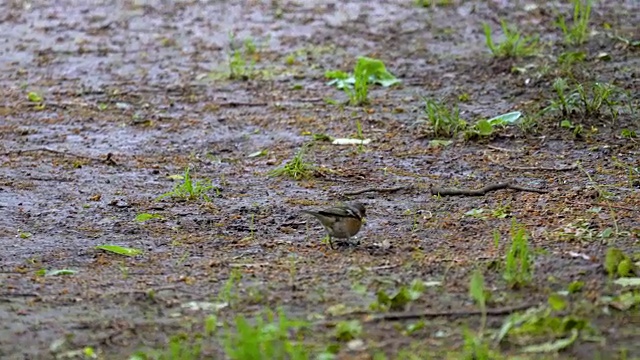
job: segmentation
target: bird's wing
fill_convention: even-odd
[[[318,213],[325,216],[346,217],[354,217],[353,214],[345,209],[336,207],[334,208],[330,208],[319,211]]]

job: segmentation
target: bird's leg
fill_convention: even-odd
[[[333,245],[332,238],[331,240],[331,235],[328,235],[328,240],[330,248],[333,250],[335,249]]]

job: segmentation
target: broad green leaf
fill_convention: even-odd
[[[522,351],[526,353],[541,353],[556,352],[566,348],[575,342],[578,336],[578,329],[572,329],[571,334],[568,338],[561,339],[540,344],[536,345],[526,346]]]
[[[46,271],[45,276],[53,276],[68,275],[72,275],[77,273],[77,271],[76,270],[66,269],[59,269],[57,270],[52,270]]]
[[[488,136],[492,134],[494,129],[493,128],[492,124],[487,120],[480,120],[475,124],[475,128],[479,135],[484,136]]]
[[[114,253],[116,254],[128,256],[135,256],[143,253],[142,252],[142,251],[138,249],[130,248],[123,247],[115,245],[98,245],[100,246],[96,246],[96,249]]]
[[[585,283],[584,281],[574,281],[568,285],[568,292],[570,293],[574,293],[578,292],[584,287]]]
[[[548,302],[552,309],[556,311],[560,311],[564,309],[566,306],[566,300],[560,295],[556,293],[549,295]]]
[[[470,289],[469,289],[471,297],[477,302],[480,308],[484,311],[485,305],[485,294],[484,292],[485,288],[483,274],[477,270],[473,273],[470,284]]]
[[[451,144],[452,144],[453,141],[449,140],[440,140],[434,139],[429,142],[429,147],[438,147],[442,146],[445,147]]]
[[[29,92],[27,96],[28,100],[31,102],[39,103],[43,101],[43,99],[38,93],[34,92]]]
[[[161,215],[148,213],[140,213],[142,214],[138,214],[135,218],[135,221],[140,222],[144,222],[153,219],[161,219],[162,217]]]
[[[516,112],[511,112],[497,116],[493,118],[487,120],[488,123],[495,126],[496,125],[503,125],[515,123],[522,115],[522,113],[518,111],[514,111]]]
[[[636,292],[625,292],[615,298],[609,302],[609,305],[620,311],[625,311],[635,306],[640,305],[640,293]]]
[[[268,153],[267,150],[261,150],[256,152],[255,152],[248,155],[249,158],[265,156]]]
[[[627,287],[628,286],[636,287],[640,287],[640,277],[636,277],[632,278],[628,277],[623,277],[625,278],[620,278],[613,281],[615,284]]]

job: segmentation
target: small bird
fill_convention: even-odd
[[[364,205],[358,202],[354,202],[339,206],[333,207],[317,211],[310,211],[304,210],[301,212],[314,216],[321,222],[328,234],[330,248],[334,249],[332,241],[332,237],[349,239],[358,233],[361,227],[366,214]]]

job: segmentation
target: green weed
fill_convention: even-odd
[[[511,58],[526,57],[534,55],[540,52],[541,46],[540,47],[538,36],[524,36],[514,27],[509,25],[503,20],[501,20],[501,27],[506,39],[497,45],[493,40],[491,29],[487,23],[483,24],[486,44],[494,56],[500,58]]]
[[[255,65],[258,58],[258,49],[253,39],[246,39],[240,47],[237,47],[236,42],[235,35],[231,32],[229,35],[229,41],[230,51],[228,55],[229,79],[234,80],[248,80],[257,76],[258,72],[255,69]]]
[[[237,286],[242,279],[242,274],[239,269],[233,268],[230,273],[229,277],[225,283],[218,296],[218,300],[231,306],[239,300],[238,294],[236,290]]]
[[[609,110],[611,117],[615,120],[619,116],[616,107],[619,103],[613,99],[613,95],[615,95],[617,91],[613,85],[595,82],[591,87],[586,89],[582,84],[577,84],[576,91],[581,104],[583,113],[588,116],[600,114],[603,107],[606,106]]]
[[[567,315],[563,316],[558,314],[566,309],[568,305],[564,297],[554,293],[548,299],[549,306],[531,309],[526,312],[513,314],[505,320],[502,327],[495,335],[495,340],[499,343],[508,338],[511,343],[521,344],[521,351],[525,353],[547,353],[560,351],[572,345],[577,339],[580,332],[595,333],[587,320],[573,315]],[[524,346],[526,342],[534,344]]]
[[[573,16],[571,25],[568,26],[563,15],[559,15],[556,23],[563,33],[565,43],[572,45],[580,45],[587,41],[589,36],[589,23],[592,5],[592,0],[572,0],[573,6]]]
[[[490,119],[482,119],[476,122],[473,127],[469,128],[465,131],[465,139],[471,139],[481,137],[489,137],[493,135],[497,130],[506,126],[510,124],[516,123],[522,115],[520,112],[511,112],[509,113],[503,114]]]
[[[506,255],[504,268],[503,277],[507,282],[510,287],[521,287],[526,285],[532,280],[533,270],[531,264],[532,261],[526,231],[523,225],[519,224],[514,219],[511,228],[511,244]]]
[[[291,334],[297,334],[302,329],[308,326],[307,322],[289,319],[284,312],[279,311],[276,317],[273,312],[267,310],[266,315],[249,320],[242,316],[236,316],[235,321],[235,330],[226,325],[222,342],[227,358],[233,360],[274,359],[307,360],[311,358],[311,349],[301,341],[290,340]]]
[[[288,318],[283,311],[274,312],[267,310],[264,315],[259,315],[254,318],[249,319],[241,315],[236,316],[232,324],[224,323],[224,331],[218,331],[218,320],[216,316],[212,315],[206,318],[202,333],[191,336],[183,334],[172,337],[165,349],[150,349],[138,351],[128,359],[135,360],[195,360],[205,358],[217,358],[207,352],[212,347],[222,347],[225,359],[236,360],[281,359],[298,360],[311,360],[314,349],[302,342],[303,331],[310,325],[306,322]]]
[[[604,263],[605,270],[611,279],[615,277],[629,277],[634,275],[640,275],[640,271],[629,256],[619,249],[615,248],[608,248],[606,252]]]
[[[211,184],[211,181],[193,181],[190,175],[190,169],[186,168],[182,176],[183,181],[181,184],[177,184],[172,191],[163,194],[156,198],[157,201],[167,197],[175,198],[188,201],[192,201],[200,199],[210,203],[210,198],[206,193],[214,188],[219,195],[219,189]]]
[[[414,279],[409,285],[403,285],[389,293],[388,293],[383,289],[378,290],[376,294],[377,296],[377,300],[369,305],[372,310],[388,311],[386,310],[404,310],[407,305],[420,298],[425,288],[425,283],[418,279]]]
[[[348,95],[350,104],[355,106],[367,104],[369,102],[368,97],[370,84],[378,84],[387,87],[394,85],[400,82],[397,78],[387,71],[383,62],[377,59],[366,57],[358,57],[354,70],[353,75],[340,71],[329,71],[325,73],[325,77],[332,79],[327,85],[334,85],[345,92]]]
[[[425,103],[425,111],[428,123],[431,125],[435,136],[448,137],[453,137],[459,132],[465,130],[467,126],[466,122],[460,118],[460,113],[459,109],[456,105],[452,107],[448,107],[432,99],[424,99]],[[417,123],[424,122],[424,121],[418,119]]]
[[[296,154],[293,158],[284,165],[269,172],[269,176],[285,176],[295,180],[299,180],[311,177],[316,168],[311,164],[304,160],[304,154],[307,146],[303,146]]]
[[[361,335],[362,331],[362,324],[357,320],[349,320],[347,321],[341,321],[337,323],[335,330],[335,338],[339,341],[343,342],[347,342],[357,338]]]

